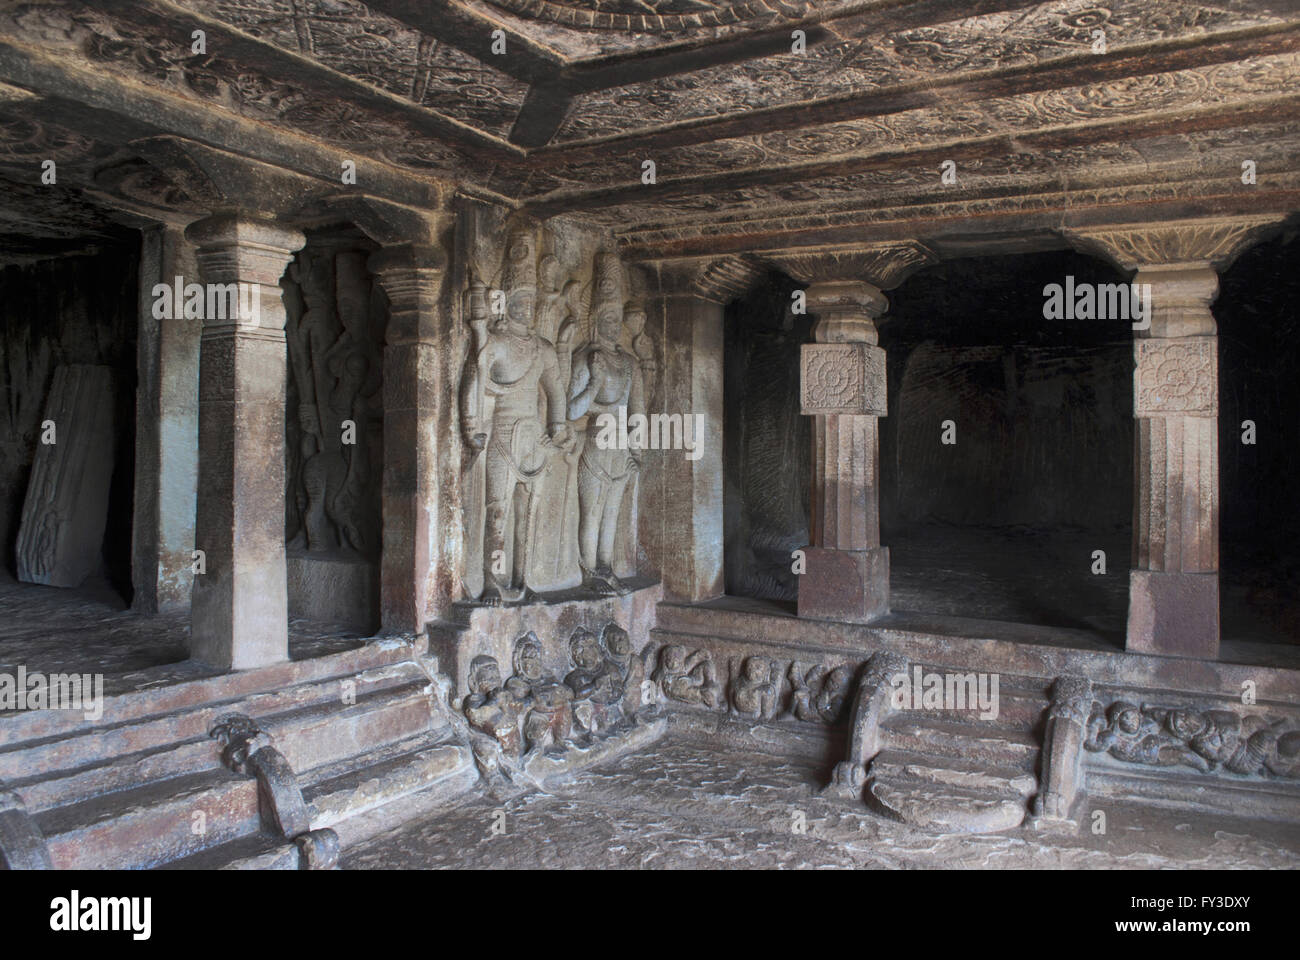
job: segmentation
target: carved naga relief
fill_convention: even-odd
[[[287,453],[287,546],[316,553],[374,556],[380,548],[380,481],[382,466],[382,327],[385,315],[365,267],[365,251],[307,248],[291,264],[288,275],[299,295],[287,297],[286,335],[291,376]]]
[[[1300,776],[1300,725],[1288,720],[1272,722],[1258,715],[1241,716],[1231,711],[1160,708],[1119,700],[1107,706],[1094,700],[1087,725],[1086,751],[1104,753],[1120,761],[1153,766],[1186,766],[1206,774],[1220,770],[1239,775],[1294,778]]]
[[[468,548],[463,588],[470,599],[492,605],[526,603],[540,595],[581,587],[597,597],[629,590],[614,572],[634,536],[638,450],[600,448],[595,444],[595,419],[605,414],[644,412],[646,379],[655,376],[654,345],[644,333],[645,311],[631,308],[632,327],[625,324],[623,267],[615,254],[597,254],[592,284],[564,277],[564,266],[555,255],[539,256],[533,231],[518,228],[510,234],[497,290],[472,273],[464,311],[474,336],[461,388],[461,427],[467,450],[464,515]]]

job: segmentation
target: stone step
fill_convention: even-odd
[[[447,801],[472,788],[478,781],[479,775],[470,749],[465,745],[426,735],[397,743],[358,760],[317,768],[301,778],[313,829],[332,828],[339,834],[341,844],[345,847],[399,822],[406,814],[402,801],[418,797],[418,805],[427,806]]]
[[[984,717],[979,709],[950,710],[941,708],[912,708],[897,715],[905,715],[943,722],[955,722],[999,730],[1034,730],[1040,723],[1050,702],[1036,691],[1010,689],[1000,686],[998,693],[998,713],[996,717]]]
[[[945,833],[991,833],[1013,829],[1022,823],[1026,814],[1026,805],[1022,797],[953,785],[941,784],[908,776],[900,778],[872,775],[868,779],[865,795],[868,806],[886,816],[928,830]]]
[[[185,713],[192,709],[219,703],[237,703],[260,694],[276,695],[303,685],[345,678],[373,669],[415,659],[424,646],[408,639],[371,640],[357,648],[330,655],[196,680],[172,683],[104,698],[104,715],[97,720],[87,720],[80,712],[48,710],[12,712],[0,715],[0,740],[7,744],[33,742],[114,727],[151,717]]]
[[[160,865],[158,869],[169,870],[300,870],[300,855],[297,847],[294,843],[262,834],[258,834],[237,839],[208,849],[187,857]]]
[[[943,787],[956,787],[984,792],[988,794],[1027,799],[1037,791],[1037,778],[1022,769],[989,766],[978,762],[948,757],[942,758],[887,749],[876,756],[869,767],[871,776],[892,780],[915,780]]]
[[[891,714],[882,724],[883,741],[889,748],[921,755],[965,759],[981,763],[1034,772],[1040,749],[1036,736],[1025,730],[1000,729],[996,731],[976,725],[918,717],[909,713]]]
[[[357,674],[300,684],[285,690],[256,694],[240,700],[199,704],[185,710],[82,731],[62,739],[42,739],[34,742],[10,744],[0,749],[0,780],[16,784],[32,779],[32,771],[40,771],[41,780],[63,771],[77,771],[120,758],[169,747],[173,744],[206,740],[211,727],[222,714],[236,712],[260,719],[314,706],[331,707],[340,703],[343,679],[353,681],[358,703],[372,693],[415,683],[427,683],[427,678],[415,663],[386,664]],[[115,785],[107,782],[103,789],[113,789]]]
[[[257,832],[260,826],[256,780],[219,769],[153,782],[40,813],[34,817],[47,842],[53,864],[57,869],[129,869],[155,866]]]
[[[260,831],[256,779],[232,773],[220,765],[218,745],[206,736],[156,752],[120,757],[52,784],[36,783],[25,788],[48,804],[36,817],[58,867],[148,867],[195,854]],[[321,768],[349,759],[369,770],[367,758],[387,750],[405,759],[405,766],[397,765],[393,789],[403,793],[418,790],[473,763],[467,751],[445,746],[432,749],[432,737],[445,734],[445,725],[433,722],[428,679],[414,663],[382,669],[396,685],[378,685],[357,697],[355,704],[316,703],[260,719],[293,769]],[[336,819],[383,802],[385,786],[367,786],[369,801],[345,796],[341,784],[329,794]],[[143,783],[128,778],[143,768],[155,773],[166,766],[169,753],[200,769]],[[425,756],[411,755],[412,740],[427,748]],[[101,791],[92,797],[76,796],[78,790]],[[120,788],[105,792],[107,783],[118,783]],[[60,787],[70,794],[59,797]],[[58,806],[47,806],[58,797]]]

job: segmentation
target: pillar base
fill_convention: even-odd
[[[1126,646],[1129,651],[1156,655],[1218,659],[1220,638],[1219,603],[1219,576],[1217,572],[1201,573],[1162,572],[1135,570],[1130,572],[1130,595]]]
[[[798,579],[798,613],[799,617],[856,622],[867,622],[889,613],[889,549],[885,547],[854,551],[810,547],[804,548],[807,569]]]

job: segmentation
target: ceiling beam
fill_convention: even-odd
[[[1300,116],[1300,93],[1219,104],[1208,107],[1132,114],[1078,125],[1048,127],[940,143],[919,148],[895,148],[795,164],[710,173],[659,181],[655,186],[637,183],[586,191],[557,191],[525,204],[525,209],[539,218],[612,206],[647,204],[672,197],[706,195],[714,191],[734,191],[745,187],[782,184],[850,175],[876,170],[934,168],[946,160],[965,162],[1011,156],[1028,151],[1077,148],[1111,141],[1131,142],[1140,138],[1228,128]]]
[[[564,58],[550,48],[513,29],[507,22],[493,18],[454,0],[366,0],[369,7],[476,58],[491,67],[518,79],[533,83],[545,83],[555,79],[566,64]],[[504,31],[505,53],[493,53],[493,33],[498,30]]]
[[[243,65],[258,67],[291,84],[325,96],[336,97],[358,108],[374,111],[377,116],[398,117],[417,132],[473,152],[480,159],[485,155],[506,160],[522,157],[522,151],[469,125],[339,72],[310,57],[255,38],[223,22],[194,12],[163,0],[82,0],[86,5],[163,35],[188,37],[195,28],[206,32],[208,49]]]
[[[544,148],[535,152],[553,163],[588,160],[624,150],[645,151],[899,113],[913,109],[1016,95],[1079,85],[1094,85],[1104,82],[1300,50],[1300,20],[1228,31],[1188,36],[1116,48],[1105,54],[1075,53],[1043,63],[980,71],[971,71],[823,99],[692,120],[648,132],[640,131]]]

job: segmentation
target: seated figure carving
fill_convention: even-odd
[[[601,643],[611,668],[616,671],[623,685],[623,696],[618,706],[621,717],[628,721],[635,721],[645,705],[642,700],[646,691],[645,665],[641,658],[633,653],[631,639],[627,631],[612,621],[604,627],[601,636]]]
[[[569,648],[574,668],[565,678],[565,683],[573,693],[575,704],[575,716],[581,717],[580,726],[588,736],[617,725],[620,720],[620,705],[624,691],[624,680],[614,665],[607,659],[597,636],[580,627],[571,637]]]
[[[775,666],[771,660],[763,657],[751,656],[745,660],[740,676],[735,681],[732,696],[732,706],[737,716],[755,720],[772,718],[777,713],[779,686],[773,679]]]
[[[715,667],[708,652],[698,650],[687,656],[684,646],[673,644],[661,649],[659,666],[654,675],[654,680],[667,698],[683,703],[703,705],[716,710],[718,703],[718,686]]]
[[[507,692],[527,711],[524,717],[523,736],[527,754],[542,750],[553,754],[561,752],[571,743],[573,719],[572,702],[574,698],[573,691],[544,669],[540,640],[531,631],[516,642],[513,660],[514,674],[506,683]]]
[[[853,672],[849,666],[841,666],[829,671],[819,663],[810,669],[803,663],[797,661],[792,663],[788,674],[793,687],[791,712],[797,719],[808,722],[834,724],[843,719],[844,709],[850,690]]]

